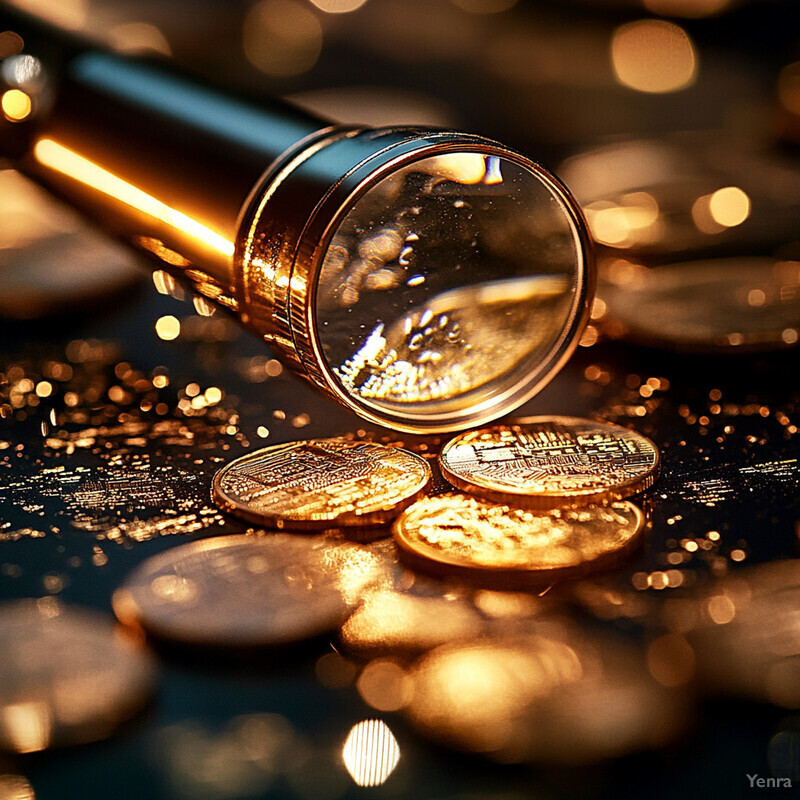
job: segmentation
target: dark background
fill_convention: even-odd
[[[0,324],[0,405],[8,406],[0,425],[0,598],[57,596],[109,613],[111,594],[135,565],[152,554],[193,538],[245,530],[245,526],[215,513],[209,497],[210,478],[222,462],[261,444],[355,432],[385,436],[319,396],[287,372],[266,378],[264,347],[223,315],[203,316],[189,303],[160,294],[145,280],[97,304],[74,302],[70,313]],[[132,22],[157,26],[179,64],[218,84],[260,95],[297,95],[332,115],[376,123],[430,121],[494,136],[555,168],[564,157],[601,142],[690,130],[721,141],[733,136],[793,161],[792,120],[777,98],[778,74],[800,56],[800,13],[794,0],[732,3],[708,18],[668,17],[688,33],[698,54],[699,72],[691,88],[665,94],[640,93],[616,82],[608,57],[609,40],[618,25],[658,16],[632,2],[523,2],[497,14],[473,14],[446,0],[370,0],[350,14],[329,14],[305,0],[285,0],[281,15],[300,14],[293,28],[310,31],[311,44],[286,45],[284,64],[321,42],[317,60],[294,75],[276,76],[253,67],[241,50],[246,5],[232,2],[96,2],[40,6],[45,14],[74,13],[84,32],[130,47]],[[315,666],[334,638],[301,649],[234,660],[163,649],[158,696],[143,714],[104,743],[0,760],[0,772],[25,775],[39,800],[66,798],[394,797],[483,799],[754,796],[744,773],[769,775],[768,748],[774,734],[797,727],[791,711],[740,699],[700,696],[684,736],[667,749],[575,770],[542,765],[502,766],[428,745],[397,714],[375,714],[352,688],[328,689],[315,678]],[[661,479],[641,500],[653,525],[644,551],[606,578],[630,592],[632,575],[662,568],[669,540],[721,532],[719,547],[681,566],[697,585],[752,563],[797,556],[800,510],[798,446],[798,352],[694,355],[603,340],[580,348],[560,376],[522,412],[596,416],[636,427],[660,445],[664,461]],[[304,757],[283,775],[246,782],[231,755],[231,724],[242,716],[281,713],[304,743]],[[388,721],[403,752],[399,766],[383,787],[356,788],[339,762],[340,748],[352,724],[377,715]],[[651,633],[651,619],[623,619],[603,624],[643,643]],[[23,377],[55,387],[48,397],[10,402]],[[187,386],[221,388],[221,402],[194,410]],[[154,323],[167,314],[182,320],[181,334],[174,342],[158,339]],[[593,614],[564,589],[563,602],[580,621]],[[774,239],[765,256],[800,237],[800,227]],[[651,377],[665,387],[646,399],[639,390]],[[646,592],[657,604],[685,588]],[[53,376],[53,363],[69,365],[72,375],[63,380]],[[218,779],[204,780],[201,764],[212,764]],[[167,373],[170,385],[153,389],[152,378]],[[157,536],[146,522],[168,519]],[[90,501],[94,488],[104,493],[101,508]],[[188,761],[180,742],[195,742]],[[745,552],[744,562],[730,560],[734,549]],[[65,402],[70,391],[80,398],[74,407]]]

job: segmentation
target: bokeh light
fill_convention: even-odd
[[[6,59],[0,67],[2,78],[13,88],[32,89],[38,88],[42,74],[42,65],[39,59],[29,54],[19,54]]]
[[[368,0],[310,0],[318,9],[327,13],[338,14],[352,12],[363,6]]]
[[[30,116],[32,109],[32,102],[30,97],[23,91],[16,89],[12,89],[5,92],[0,99],[0,106],[6,119],[13,122],[19,122],[24,120]]]
[[[108,33],[108,41],[114,49],[120,52],[130,54],[155,54],[172,56],[171,48],[163,32],[157,26],[143,22],[131,22],[113,26]]]
[[[357,785],[365,787],[378,786],[384,784],[396,767],[400,757],[400,748],[390,728],[382,720],[373,719],[360,722],[351,729],[345,742],[342,753],[346,768]]]
[[[696,227],[702,232],[708,234],[717,234],[727,229],[741,224],[750,217],[751,205],[749,196],[740,187],[728,186],[698,198],[692,206],[692,217]]]
[[[367,664],[363,670],[357,682],[357,688],[363,700],[369,705],[379,711],[396,711],[407,705],[413,694],[413,682],[400,665],[388,659],[375,659]]]
[[[245,18],[243,34],[244,53],[253,65],[270,76],[283,77],[301,74],[309,69],[316,63],[322,48],[322,29],[319,21],[311,10],[295,0],[263,0],[251,8]]]
[[[159,338],[166,341],[171,341],[175,339],[180,335],[181,327],[180,321],[175,317],[171,315],[167,315],[159,318],[155,324],[155,329]]]
[[[82,28],[86,22],[89,10],[89,0],[10,0],[10,4],[24,11],[39,17],[53,24],[63,28],[76,30]]]
[[[684,89],[693,83],[697,74],[697,59],[693,45],[687,33],[679,26],[663,20],[642,20],[621,25],[613,34],[611,44],[611,56],[613,69],[618,81],[629,88],[648,93],[666,93]]]
[[[725,227],[732,227],[742,224],[748,217],[750,213],[750,198],[740,187],[730,186],[719,189],[712,194],[709,200],[709,210],[715,222]]]

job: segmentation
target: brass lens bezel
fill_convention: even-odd
[[[326,394],[370,422],[404,432],[421,434],[457,431],[490,422],[517,407],[536,394],[554,377],[574,351],[589,317],[595,282],[595,267],[590,235],[581,209],[564,185],[546,170],[522,154],[487,138],[470,134],[415,128],[391,128],[375,130],[348,131],[312,146],[314,152],[293,154],[294,166],[274,167],[258,207],[246,223],[248,248],[243,259],[242,312],[275,350]],[[571,225],[577,259],[574,296],[570,314],[553,346],[537,367],[511,385],[475,404],[455,411],[414,413],[410,408],[394,411],[351,395],[343,388],[324,355],[316,318],[317,285],[325,254],[342,220],[367,192],[396,170],[434,155],[473,152],[502,158],[529,172],[551,191]],[[265,252],[272,247],[274,284],[271,288],[252,280],[248,265],[253,262],[253,252]],[[306,211],[305,223],[299,227],[287,211],[286,201],[296,211]]]

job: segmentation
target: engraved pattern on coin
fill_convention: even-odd
[[[507,500],[531,507],[548,508],[561,504],[584,504],[627,497],[652,485],[656,477],[659,461],[658,449],[651,441],[638,433],[613,424],[568,417],[532,417],[459,435],[445,446],[440,457],[440,463],[445,477],[459,488],[502,502]]]
[[[140,625],[156,636],[187,643],[226,646],[257,646],[294,642],[332,630],[342,624],[367,587],[386,579],[386,564],[367,549],[330,537],[272,533],[266,536],[234,535],[197,541],[169,550],[142,563],[114,595],[114,611],[122,622]]]
[[[292,442],[262,449],[231,462],[215,476],[213,486],[214,500],[233,513],[259,525],[305,529],[322,529],[340,526],[381,524],[391,520],[425,490],[431,478],[430,468],[423,459],[407,451],[367,442],[353,442],[341,438]]]
[[[395,538],[402,552],[418,566],[507,580],[539,582],[558,576],[582,573],[625,552],[635,545],[644,526],[644,518],[638,508],[629,502],[620,502],[609,505],[565,509],[542,513],[495,503],[467,495],[453,493],[422,499],[404,512],[394,525]]]
[[[26,753],[64,745],[86,743],[107,737],[119,723],[131,717],[144,705],[152,690],[155,671],[153,659],[135,641],[121,635],[112,618],[93,611],[67,606],[52,597],[3,603],[0,610],[0,749]]]

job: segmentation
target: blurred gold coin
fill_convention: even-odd
[[[534,508],[552,508],[563,505],[583,505],[628,497],[649,487],[655,481],[659,465],[659,453],[653,442],[634,431],[613,424],[578,418],[545,416],[520,419],[514,422],[460,434],[446,444],[440,456],[440,463],[444,476],[458,488],[500,502],[508,502]]]
[[[237,647],[274,645],[304,640],[341,626],[367,586],[384,578],[385,564],[364,547],[328,537],[274,533],[264,536],[236,535],[200,540],[168,550],[143,562],[114,594],[113,605],[117,617],[126,624],[139,625],[157,637],[185,643]]]
[[[787,708],[800,708],[800,585],[800,559],[788,559],[738,571],[695,594],[692,625],[687,636],[696,653],[698,674],[709,690],[718,693],[741,696]]]
[[[800,341],[800,261],[776,261],[770,258],[730,258],[672,264],[650,269],[621,262],[607,269],[597,292],[607,307],[606,319],[609,332],[656,347],[703,352],[746,350],[767,350],[795,345]]]
[[[621,640],[592,635],[551,624],[542,626],[541,633],[518,637],[491,638],[467,644],[446,645],[421,658],[409,671],[413,689],[405,711],[418,731],[457,750],[478,753],[504,763],[543,761],[562,763],[590,763],[662,746],[676,735],[685,724],[687,704],[682,688],[665,689],[648,673],[643,655]]]
[[[0,606],[0,749],[21,753],[40,751],[51,747],[95,741],[107,737],[118,724],[134,715],[145,703],[153,687],[155,671],[152,659],[143,648],[117,628],[113,620],[99,613],[67,606],[50,597],[37,600],[10,601]]]
[[[394,536],[403,556],[409,563],[423,570],[455,574],[466,579],[506,587],[542,584],[558,578],[581,574],[608,564],[636,546],[644,526],[644,518],[640,510],[630,502],[618,502],[605,506],[599,505],[539,512],[496,503],[468,495],[450,493],[420,500],[404,512],[394,525]]]
[[[425,490],[431,479],[431,469],[423,459],[405,450],[367,442],[357,442],[334,438],[293,442],[264,448],[233,461],[214,476],[213,493],[216,502],[230,512],[258,525],[281,528],[316,530],[362,525],[378,525],[390,521]]]
[[[340,634],[342,642],[346,649],[363,657],[370,657],[424,652],[442,644],[476,638],[486,625],[474,607],[462,597],[425,597],[389,590],[371,593],[344,625]]]

